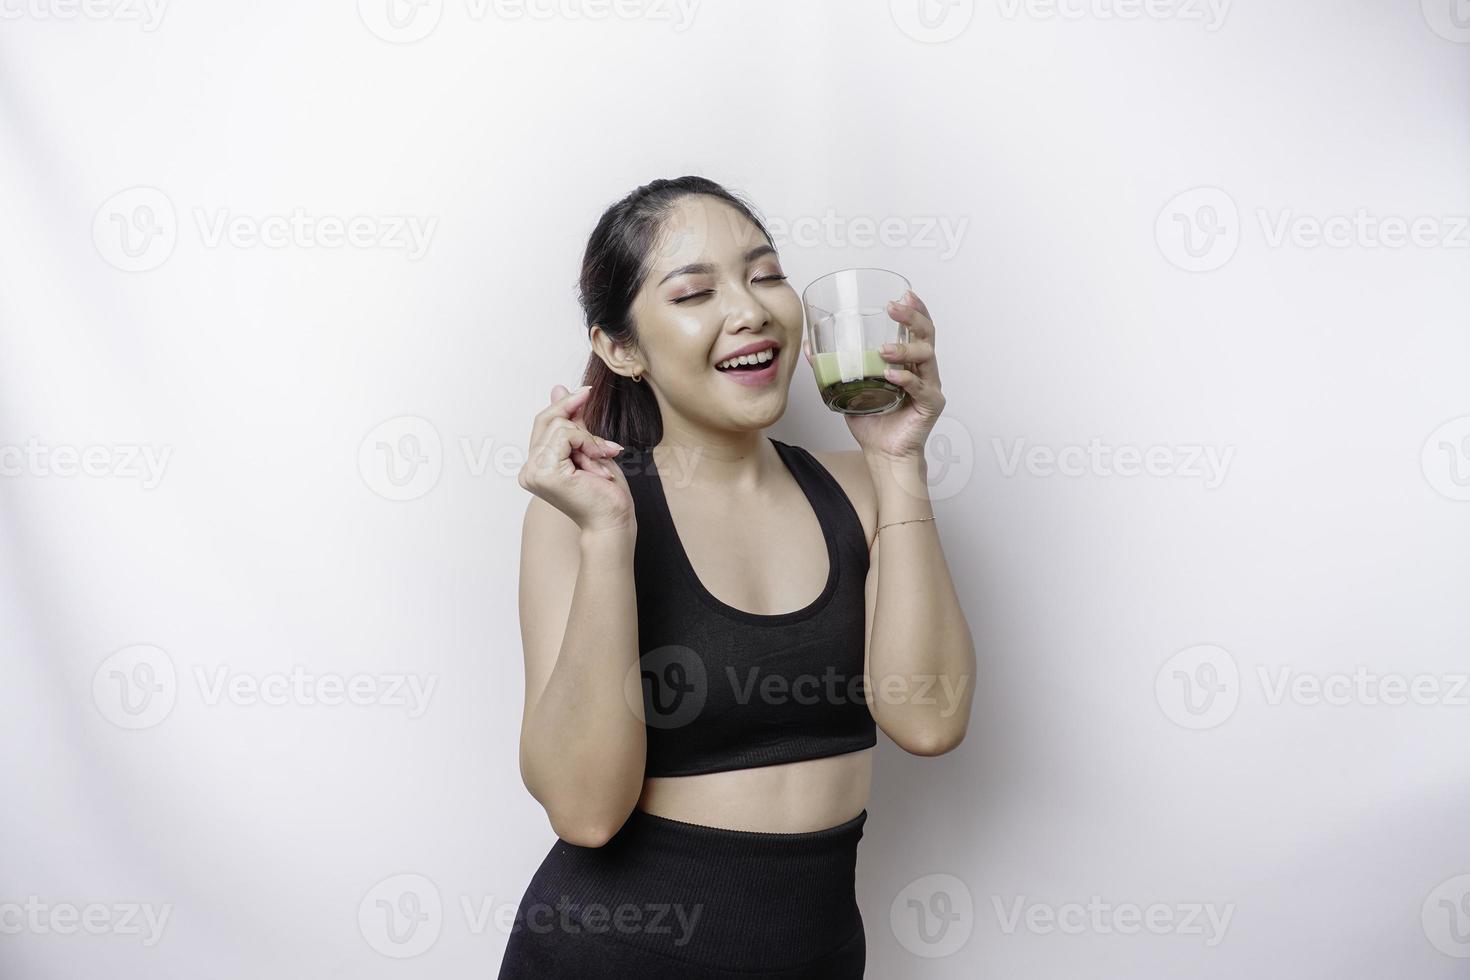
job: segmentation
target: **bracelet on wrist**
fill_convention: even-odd
[[[879,525],[875,532],[873,544],[876,544],[878,536],[885,527],[911,523],[931,521],[935,520],[937,515],[929,517],[890,522]]]

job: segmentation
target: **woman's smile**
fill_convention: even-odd
[[[716,363],[716,370],[722,375],[739,384],[750,387],[757,387],[771,384],[778,376],[780,346],[775,341],[767,340],[745,345]]]

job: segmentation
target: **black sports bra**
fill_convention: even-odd
[[[629,480],[638,525],[635,556],[640,662],[647,733],[646,776],[686,775],[771,765],[856,751],[876,745],[876,726],[867,704],[863,675],[865,635],[865,582],[869,564],[867,540],[857,512],[838,482],[809,452],[768,436],[819,518],[826,544],[829,572],[823,592],[803,609],[777,614],[756,614],[729,606],[712,595],[699,580],[677,534],[651,452],[629,447],[615,458]]]

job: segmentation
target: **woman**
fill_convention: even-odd
[[[928,309],[912,292],[888,313],[909,327],[911,342],[883,355],[907,396],[897,411],[846,420],[861,449],[815,455],[762,434],[783,415],[803,338],[803,309],[763,225],[747,205],[713,181],[688,177],[653,182],[607,209],[588,242],[579,286],[593,351],[581,389],[556,388],[535,422],[520,485],[533,494],[523,528],[520,604],[526,685],[519,757],[523,778],[559,837],[524,893],[501,968],[500,978],[854,978],[863,976],[866,945],[853,881],[878,727],[910,753],[935,756],[959,744],[968,725],[974,656],[971,638],[943,557],[927,492],[923,446],[943,405]]]

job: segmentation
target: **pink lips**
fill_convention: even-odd
[[[720,375],[742,385],[756,387],[768,384],[776,378],[780,355],[779,348],[772,359],[758,370],[739,370],[717,371]]]

